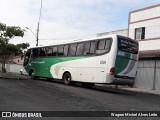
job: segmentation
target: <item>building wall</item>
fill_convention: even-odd
[[[135,29],[145,27],[145,35],[144,39],[138,40],[139,42],[139,47],[140,53],[147,54],[151,57],[151,55],[158,55],[158,51],[160,50],[160,4],[152,6],[145,8],[143,8],[138,10],[132,11],[129,13],[128,30],[128,37],[135,39]],[[138,64],[137,76],[136,78],[134,87],[138,88],[149,89],[160,89],[160,59],[153,60],[155,59],[151,58],[149,59],[151,60],[140,60]],[[142,58],[141,54],[140,55]]]
[[[127,38],[128,34],[128,29],[121,29],[123,30],[118,30],[114,31],[101,33],[97,34],[97,37],[105,36],[112,35],[117,35],[126,36]]]
[[[133,11],[129,13],[129,23],[128,27],[129,29],[128,36],[134,39],[135,37],[135,28],[145,27],[145,39],[139,40],[140,50],[140,51],[149,50],[155,50],[160,49],[159,45],[160,43],[160,4],[158,5],[157,5],[145,8],[139,10]]]
[[[160,91],[160,60],[156,62],[156,69],[155,80],[156,78],[155,83],[155,89],[159,89]]]
[[[131,18],[130,21],[131,22],[139,21],[148,19],[153,18],[159,17],[160,15],[160,5],[156,5],[154,6],[149,7],[145,8],[144,8],[137,10],[136,10],[130,13],[134,13],[135,14],[131,14],[130,17]]]
[[[20,73],[20,70],[23,69],[23,65],[11,64],[6,64],[6,70],[7,72]]]
[[[13,61],[13,62],[20,65],[23,65],[24,59],[24,57],[18,56],[17,56],[11,60]]]

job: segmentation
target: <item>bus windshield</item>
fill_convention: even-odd
[[[118,49],[123,51],[135,54],[139,53],[138,52],[138,42],[133,40],[129,38],[122,37],[118,37]]]

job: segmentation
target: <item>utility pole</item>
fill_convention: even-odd
[[[41,0],[41,4],[39,17],[37,27],[37,33],[35,34],[30,28],[26,27],[26,29],[30,30],[32,33],[36,38],[36,46],[38,46],[39,38],[39,29],[41,17],[42,6],[43,0]]]
[[[40,11],[39,18],[37,26],[37,30],[36,41],[36,46],[38,46],[39,36],[39,29],[41,17],[41,13],[42,9],[43,0],[41,0],[41,4]]]
[[[37,29],[36,42],[36,46],[38,46],[39,36],[39,23],[38,21]]]

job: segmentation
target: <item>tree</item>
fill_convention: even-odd
[[[16,55],[22,54],[26,51],[23,51],[30,46],[29,43],[20,43],[22,44],[18,44],[16,45],[17,51],[15,54]]]
[[[17,36],[18,37],[23,37],[24,35],[24,29],[23,31],[20,27],[12,26],[6,26],[6,24],[0,23],[0,61],[2,64],[2,71],[4,74],[5,70],[5,66],[7,59],[14,55],[21,53],[23,49],[27,48],[28,46],[29,48],[29,44],[28,43],[24,43],[16,45],[12,44],[9,43],[9,40]]]

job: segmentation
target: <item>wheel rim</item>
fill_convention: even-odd
[[[66,78],[65,79],[67,83],[69,83],[71,79],[70,76],[66,76]]]
[[[71,75],[68,73],[67,72],[64,76],[63,81],[64,79],[64,84],[65,84],[69,85],[71,82]]]
[[[34,79],[34,72],[31,73],[31,78]]]

